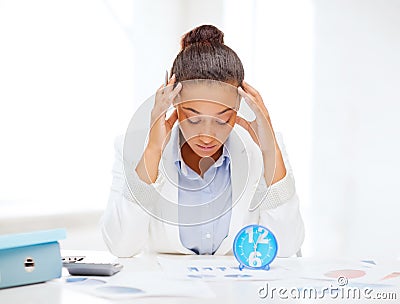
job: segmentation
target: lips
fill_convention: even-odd
[[[207,151],[213,150],[216,146],[217,145],[205,146],[204,146],[197,144],[196,145],[200,150]]]

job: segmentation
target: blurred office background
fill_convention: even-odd
[[[398,217],[400,213],[399,177],[400,161],[400,127],[396,116],[400,111],[400,0],[251,0],[247,1],[229,0],[157,0],[13,1],[0,1],[0,234],[59,227],[67,227],[68,238],[62,242],[64,249],[105,249],[98,226],[98,221],[107,203],[114,154],[113,145],[114,137],[124,132],[135,109],[163,83],[165,70],[169,70],[178,51],[180,36],[199,24],[214,24],[224,31],[226,44],[236,51],[244,63],[247,81],[260,91],[269,110],[275,130],[283,134],[293,169],[306,227],[306,238],[303,248],[303,256],[400,257]]]

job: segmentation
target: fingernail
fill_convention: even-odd
[[[173,74],[171,78],[171,80],[176,78],[175,74]]]

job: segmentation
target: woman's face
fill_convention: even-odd
[[[237,88],[228,84],[222,85],[220,83],[216,84],[204,83],[184,83],[179,97],[179,101],[176,105],[178,116],[179,125],[185,140],[194,152],[201,157],[210,157],[216,153],[226,141],[235,123],[237,113],[239,98]]]

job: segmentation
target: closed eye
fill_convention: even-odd
[[[188,123],[195,124],[199,124],[201,121],[201,119],[192,119],[188,118],[186,119],[190,122]]]
[[[228,120],[224,121],[220,119],[217,119],[216,122],[220,125],[226,125],[229,121],[231,117],[229,117]]]

